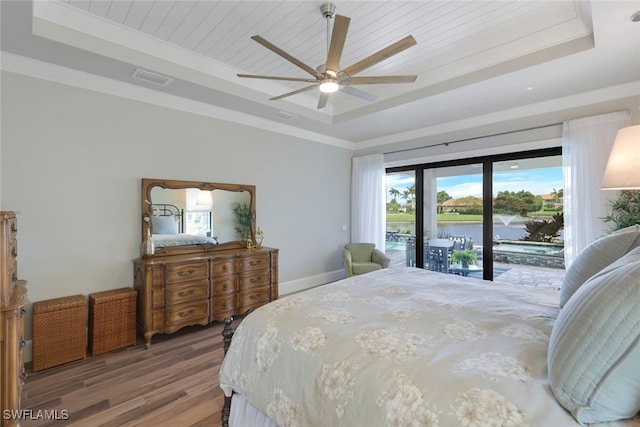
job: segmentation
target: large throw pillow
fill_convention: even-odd
[[[153,234],[178,234],[178,225],[176,217],[172,215],[167,216],[152,216],[153,224]]]
[[[618,231],[612,234],[603,237],[593,242],[580,252],[576,258],[567,270],[563,279],[560,295],[560,307],[563,307],[576,290],[591,277],[621,257],[634,248],[640,246],[640,226],[636,225]]]
[[[561,405],[571,412],[577,421],[584,424],[619,420],[633,417],[640,409],[640,319],[640,247],[633,250],[592,277],[577,290],[562,309],[554,325],[550,339],[548,357],[548,368],[552,391]]]

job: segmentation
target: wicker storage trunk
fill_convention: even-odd
[[[32,368],[34,372],[73,361],[86,358],[86,350],[87,301],[83,295],[71,296],[36,302],[33,305],[33,343]]]
[[[93,356],[124,347],[135,345],[136,341],[136,302],[137,292],[129,287],[113,290],[90,294],[89,299],[89,348]]]

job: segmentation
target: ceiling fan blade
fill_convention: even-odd
[[[413,36],[410,35],[397,42],[392,44],[354,64],[342,70],[342,71],[350,76],[352,76],[404,50],[417,44]]]
[[[325,107],[329,98],[329,93],[326,93],[322,92],[321,91],[317,109],[321,109]]]
[[[318,85],[317,84],[309,86],[290,92],[269,99],[272,100],[277,100],[290,96],[307,91],[317,87]]]
[[[339,15],[336,15],[334,21],[330,44],[328,52],[325,70],[330,70],[336,73],[339,71],[339,63],[343,50],[347,34],[350,21],[350,18]]]
[[[360,77],[352,77],[349,82],[349,84],[354,85],[379,84],[406,83],[414,83],[417,77],[416,75],[399,75],[397,76],[382,76]]]
[[[318,71],[297,59],[287,53],[269,42],[260,36],[257,35],[250,37],[254,40],[265,47],[271,50],[300,68],[320,79],[325,77],[320,73]]]
[[[289,77],[272,76],[260,75],[238,74],[237,75],[237,76],[243,78],[266,79],[275,80],[294,81],[314,83],[318,80],[314,79],[297,78]]]
[[[362,99],[371,102],[376,101],[377,97],[373,95],[363,91],[350,86],[343,86],[340,90],[344,92]]]

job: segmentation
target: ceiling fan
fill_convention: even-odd
[[[369,101],[374,101],[376,97],[353,87],[355,85],[410,83],[416,81],[417,75],[353,77],[358,73],[416,44],[415,39],[410,35],[347,67],[340,69],[339,64],[345,42],[350,21],[350,18],[335,14],[335,5],[331,3],[323,3],[320,9],[327,22],[327,62],[315,69],[292,56],[263,38],[257,35],[250,37],[255,41],[312,75],[314,78],[304,78],[243,74],[237,74],[238,77],[245,78],[263,79],[306,82],[314,84],[269,99],[277,100],[313,89],[318,87],[320,91],[318,109],[325,108],[330,94],[339,90]],[[330,20],[335,17],[330,40],[329,39],[329,28]]]

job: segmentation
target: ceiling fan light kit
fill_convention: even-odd
[[[319,90],[324,93],[334,93],[338,91],[339,89],[339,85],[336,79],[332,79],[328,78],[327,79],[321,80],[319,84]]]
[[[327,21],[327,36],[329,36],[329,22],[333,19],[333,26],[330,39],[327,40],[327,58],[324,64],[315,69],[306,64],[257,35],[250,37],[255,41],[292,63],[313,76],[313,78],[304,78],[242,74],[237,74],[238,77],[315,83],[313,85],[304,87],[269,99],[277,100],[313,89],[318,87],[320,92],[318,109],[325,108],[329,94],[341,91],[371,102],[375,100],[375,96],[351,87],[355,85],[410,83],[416,81],[417,75],[386,76],[352,77],[356,74],[416,44],[415,39],[410,35],[399,41],[388,46],[348,67],[341,69],[339,64],[346,38],[350,22],[350,18],[335,14],[335,5],[331,3],[323,3],[320,8],[322,15]]]

